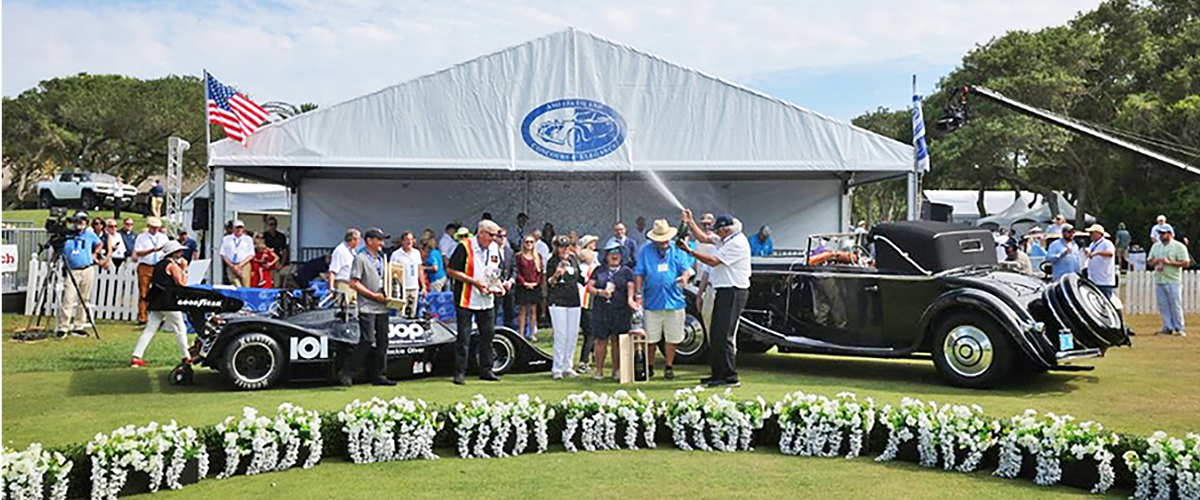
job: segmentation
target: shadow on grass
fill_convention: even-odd
[[[93,370],[76,372],[72,372],[67,393],[71,396],[83,396],[129,394],[138,394],[149,393],[153,391],[151,378],[153,374],[145,370],[130,369],[126,370]]]
[[[834,357],[815,355],[775,354],[771,355],[739,355],[739,365],[766,373],[803,375],[816,378],[805,383],[818,386],[844,386],[847,380],[858,381],[866,385],[885,385],[895,387],[904,386],[905,393],[928,394],[945,394],[949,392],[963,390],[948,385],[937,373],[932,361]],[[998,395],[1021,396],[1042,396],[1066,394],[1078,389],[1081,384],[1098,384],[1098,377],[1076,373],[1050,372],[1032,375],[1014,376],[1010,381],[988,391]]]

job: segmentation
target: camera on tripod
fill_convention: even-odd
[[[67,240],[79,235],[81,231],[77,226],[78,219],[77,214],[73,215],[68,215],[66,208],[60,207],[54,207],[50,209],[50,215],[45,222],[44,227],[49,237],[46,245],[54,248],[56,252],[60,252]]]

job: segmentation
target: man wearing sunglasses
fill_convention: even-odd
[[[499,381],[499,377],[492,372],[494,353],[492,347],[495,318],[495,298],[505,296],[512,284],[512,280],[502,280],[501,257],[497,241],[501,231],[500,226],[491,220],[481,220],[477,227],[477,235],[461,240],[455,248],[450,258],[447,273],[453,281],[453,294],[456,309],[457,335],[455,346],[455,367],[454,384],[465,385],[465,376],[471,355],[470,351],[472,324],[472,319],[479,331],[478,353],[479,361],[479,379],[487,381]]]

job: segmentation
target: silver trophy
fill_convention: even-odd
[[[501,278],[501,271],[499,268],[495,268],[488,271],[486,279],[487,291],[491,294],[496,295],[500,295],[504,293],[505,286],[503,281]]]

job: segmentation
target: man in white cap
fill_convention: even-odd
[[[714,234],[706,235],[708,242],[716,244],[718,248],[716,254],[703,254],[684,248],[691,255],[711,267],[711,281],[716,291],[711,328],[709,335],[711,376],[701,380],[710,387],[733,386],[740,385],[736,368],[736,334],[738,321],[748,299],[751,273],[751,244],[741,231],[738,223],[731,215],[725,214],[717,217],[713,225]],[[698,240],[703,233],[694,221],[690,210],[684,210],[683,219],[697,235]]]
[[[1161,333],[1185,336],[1184,314],[1182,304],[1182,270],[1190,264],[1190,258],[1186,246],[1174,239],[1174,229],[1168,225],[1159,235],[1159,241],[1155,242],[1148,255],[1147,266],[1154,270],[1156,287],[1156,300],[1163,325]]]
[[[1167,223],[1167,217],[1161,214],[1156,217],[1156,223],[1152,228],[1150,232],[1150,236],[1152,244],[1156,243],[1160,241],[1162,232],[1167,231],[1171,231],[1173,234],[1173,226]]]
[[[1116,248],[1113,242],[1107,238],[1108,234],[1100,224],[1094,224],[1086,229],[1089,234],[1091,242],[1086,252],[1088,279],[1099,288],[1110,300],[1116,286],[1115,263]]]
[[[654,220],[652,228],[647,234],[648,243],[639,251],[633,271],[636,290],[642,291],[638,297],[630,297],[631,309],[644,309],[644,327],[647,343],[646,363],[652,377],[655,349],[657,344],[664,339],[665,370],[664,378],[671,381],[674,377],[673,364],[675,353],[675,346],[684,340],[684,331],[686,303],[682,289],[692,275],[691,263],[684,251],[672,242],[678,231],[663,219]]]
[[[226,275],[229,282],[238,287],[250,287],[250,262],[255,253],[253,238],[246,233],[243,221],[235,220],[233,224],[233,232],[223,237],[220,254],[225,266]]]
[[[138,325],[146,324],[148,312],[146,299],[154,267],[160,261],[162,248],[169,240],[168,235],[162,229],[162,224],[160,219],[156,217],[148,217],[146,221],[147,229],[136,237],[133,249],[133,258],[138,264],[137,271],[139,290]]]

